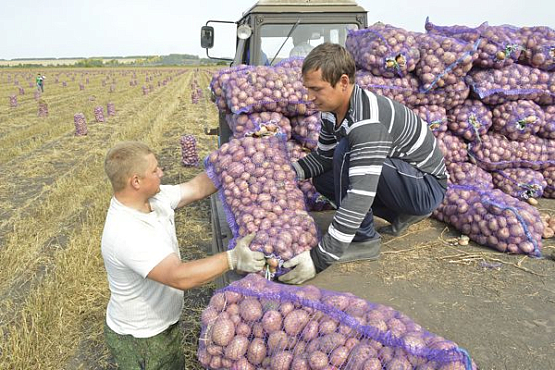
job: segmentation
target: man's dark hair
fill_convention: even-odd
[[[315,47],[306,57],[303,62],[302,69],[302,73],[304,76],[307,72],[320,69],[323,80],[329,82],[332,87],[334,87],[342,75],[346,74],[349,78],[350,83],[354,84],[356,68],[354,60],[351,54],[341,45],[332,43],[324,43]]]

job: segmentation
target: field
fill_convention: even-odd
[[[103,171],[103,159],[108,148],[121,140],[138,140],[147,143],[156,153],[165,173],[162,183],[178,183],[190,179],[203,168],[182,166],[179,139],[184,134],[196,135],[200,159],[218,147],[216,137],[204,135],[204,128],[217,127],[217,112],[206,91],[213,72],[209,69],[177,68],[59,69],[41,69],[46,76],[45,92],[35,98],[34,70],[0,70],[0,264],[0,369],[114,369],[101,334],[109,294],[104,267],[100,253],[100,239],[111,190]],[[555,314],[554,239],[544,241],[544,259],[507,255],[473,244],[465,248],[457,245],[458,234],[441,222],[430,219],[412,227],[405,236],[384,238],[382,257],[379,261],[335,265],[310,282],[322,288],[351,292],[370,301],[389,305],[405,313],[427,329],[456,342],[468,350],[482,369],[555,369]],[[199,258],[209,253],[212,237],[209,199],[176,212],[176,223],[183,259]],[[184,349],[188,362],[187,369],[201,369],[196,359],[200,315],[215,288],[215,283],[186,292],[182,323],[185,332]],[[85,114],[88,130],[87,136],[75,136],[74,116],[77,112]],[[555,215],[555,200],[541,199],[539,209]],[[94,110],[102,106],[106,123],[96,122]],[[194,104],[191,96],[197,85],[205,94]],[[48,106],[48,117],[38,116],[39,103]],[[115,115],[107,116],[107,103],[114,103]],[[10,96],[17,97],[17,106],[10,107]]]
[[[45,90],[37,102],[34,96],[34,70],[0,71],[0,172],[2,180],[0,184],[0,330],[0,369],[109,369],[109,362],[102,338],[102,325],[109,293],[99,246],[104,219],[112,191],[103,171],[103,159],[108,148],[120,140],[137,140],[145,142],[158,154],[160,163],[165,169],[164,183],[182,182],[194,176],[200,169],[182,167],[179,136],[193,133],[198,139],[199,154],[202,158],[217,146],[215,137],[202,135],[204,124],[213,127],[218,123],[214,105],[208,100],[206,90],[212,74],[207,69],[157,69],[41,70],[47,76]],[[178,231],[184,259],[203,255],[210,242],[209,203],[204,201],[188,208],[177,215]],[[187,308],[183,315],[188,334],[187,356],[193,358],[198,334],[198,317],[206,301],[196,298],[209,296],[202,288],[187,294]],[[88,126],[88,136],[75,136],[74,117],[75,113],[84,113]],[[191,94],[195,81],[205,92],[198,104],[191,104]],[[96,123],[93,111],[98,105],[104,108],[105,123]],[[47,103],[49,117],[38,117],[38,101]],[[115,116],[107,117],[107,102],[113,102],[116,112]],[[17,95],[18,107],[10,108],[9,95]],[[152,88],[147,95],[143,95],[143,86]],[[19,95],[19,86],[23,88],[25,95]]]

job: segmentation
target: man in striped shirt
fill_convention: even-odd
[[[381,233],[399,235],[411,224],[429,216],[442,201],[447,187],[447,175],[443,155],[427,123],[405,106],[395,101],[363,89],[355,83],[355,63],[349,52],[339,44],[325,43],[316,47],[304,60],[302,69],[303,83],[308,90],[309,97],[321,113],[322,123],[317,150],[304,158],[293,164],[299,179],[313,178],[314,185],[318,191],[336,203],[337,210],[327,232],[316,247],[289,260],[284,267],[293,269],[279,279],[285,283],[300,284],[340,259],[346,249],[373,248],[379,253],[380,237],[373,227],[373,214],[388,220],[392,225],[379,229]]]

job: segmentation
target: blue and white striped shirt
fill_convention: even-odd
[[[300,179],[315,177],[331,169],[334,150],[340,140],[345,137],[348,139],[350,151],[349,174],[350,187],[340,205],[328,230],[317,247],[312,250],[311,254],[317,270],[322,270],[338,259],[350,244],[372,204],[375,196],[383,164],[386,158],[397,158],[409,163],[423,172],[433,175],[446,186],[447,174],[443,155],[434,136],[427,123],[411,110],[398,102],[363,89],[355,84],[350,101],[350,107],[341,125],[337,127],[335,114],[328,112],[322,112],[322,123],[317,150],[293,164]]]

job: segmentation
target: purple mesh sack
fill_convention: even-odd
[[[531,100],[539,103],[543,100],[548,100],[550,95],[551,76],[546,72],[539,69],[517,64],[511,64],[510,66],[500,69],[493,69],[485,70],[475,69],[469,72],[466,78],[466,82],[470,87],[473,93],[484,103],[490,105],[496,105],[501,104],[507,101],[524,100]]]
[[[447,120],[446,111],[444,107],[437,105],[423,105],[411,109],[422,119],[429,124],[428,125],[436,137],[441,132],[447,131]]]
[[[230,249],[234,247],[237,238],[256,232],[256,236],[250,245],[251,249],[264,253],[274,271],[269,271],[269,277],[278,276],[284,272],[281,266],[283,262],[315,246],[319,238],[317,226],[312,217],[308,214],[303,194],[297,185],[295,172],[288,157],[284,136],[279,135],[260,138],[248,137],[233,139],[209,155],[205,161],[206,172],[219,191],[227,221],[234,236],[229,245]]]
[[[446,86],[445,88],[439,88],[426,92],[420,92],[418,79],[412,76],[401,78],[386,78],[373,76],[370,72],[360,71],[356,71],[356,81],[362,88],[387,97],[412,108],[422,105],[437,105],[442,106],[446,109],[450,109],[463,103],[470,93],[470,89],[462,80],[453,85]]]
[[[334,209],[333,205],[329,201],[329,200],[318,192],[314,186],[311,179],[298,181],[298,187],[303,193],[308,211],[321,211]],[[288,155],[292,162],[295,162],[309,154],[311,151],[297,142],[292,140],[286,142]]]
[[[471,162],[452,162],[447,165],[447,170],[449,174],[448,184],[461,185],[468,185],[486,189],[494,189],[492,175]]]
[[[322,123],[320,114],[319,112],[308,116],[296,116],[291,118],[292,133],[292,137],[303,146],[311,150],[317,147],[319,135]]]
[[[260,136],[274,135],[278,133],[284,135],[290,140],[292,128],[290,119],[284,116],[283,114],[275,112],[259,112],[261,113],[241,114],[226,114],[226,120],[235,138],[239,138],[247,136],[262,137]]]
[[[371,369],[462,369],[472,370],[478,368],[466,351],[455,343],[424,329],[407,316],[391,307],[366,301],[352,294],[325,290],[310,285],[301,287],[289,286],[268,281],[255,274],[250,274],[215,293],[201,316],[201,330],[197,355],[199,362],[207,369],[285,370],[290,369]]]
[[[548,198],[555,198],[555,166],[551,166],[553,167],[548,167],[543,170],[542,173],[546,182],[546,185],[544,189],[543,196],[543,197]]]
[[[471,27],[458,25],[448,26],[441,26],[433,24],[427,16],[425,23],[425,28],[427,32],[431,34],[443,36],[452,37],[465,41],[470,42],[476,42],[481,36],[482,31],[488,26],[487,21],[477,27],[473,28]]]
[[[308,100],[308,93],[302,82],[301,69],[297,67],[289,68],[283,67],[257,66],[247,69],[239,70],[232,74],[223,84],[227,107],[235,114],[269,111],[278,112],[288,116],[311,114],[316,110],[313,102]]]
[[[500,26],[487,26],[482,29],[478,49],[478,56],[474,65],[484,69],[489,68],[502,68],[518,61],[524,47],[520,33],[518,28],[508,25]]]
[[[192,167],[198,167],[199,163],[199,158],[197,150],[196,139],[194,135],[183,135],[180,139],[181,150],[182,154],[182,158],[181,162],[183,166]]]
[[[511,141],[504,136],[496,133],[489,133],[480,137],[480,140],[468,144],[468,154],[476,161],[479,166],[488,171],[492,171],[509,168],[530,168],[536,170],[543,169],[555,165],[555,143],[532,135],[526,142]]]
[[[18,106],[17,97],[16,95],[11,95],[9,96],[10,106],[12,108],[16,108]]]
[[[543,26],[537,26],[535,27],[522,27],[519,31],[523,43],[525,48],[521,56],[520,61],[533,67],[548,71],[555,71],[555,31],[551,28]]]
[[[491,173],[493,183],[495,187],[516,198],[522,200],[526,200],[530,198],[538,198],[542,197],[544,189],[547,185],[542,173],[541,172],[526,168],[510,168],[502,170],[496,170]]]
[[[541,221],[539,212],[536,208],[505,193],[498,189],[483,189],[478,187],[465,185],[450,185],[442,203],[434,212],[433,216],[439,220],[449,224],[462,233],[468,235],[470,239],[481,245],[491,247],[499,251],[517,254],[525,254],[536,257],[541,257],[541,241],[543,230],[543,225]]]
[[[415,73],[418,77],[421,83],[421,92],[425,92],[450,85],[456,85],[471,69],[473,63],[477,56],[476,50],[478,46],[478,42],[470,43],[455,38],[429,34],[424,34],[419,36],[419,46],[421,57],[415,69]]]
[[[555,105],[551,105],[542,107],[544,114],[544,121],[543,125],[541,125],[537,135],[543,138],[551,140],[555,140]]]
[[[94,108],[94,114],[96,122],[102,123],[100,122],[105,122],[103,106],[98,106]]]
[[[389,78],[396,77],[403,77],[407,76],[409,72],[413,71],[420,59],[420,53],[417,40],[419,33],[409,31],[386,24],[381,23],[377,23],[364,29],[358,30],[349,30],[345,44],[346,49],[351,53],[358,67],[372,73],[374,76],[381,76]]]
[[[209,87],[212,93],[212,99],[220,111],[227,111],[228,109],[224,91],[225,85],[229,79],[237,78],[237,74],[241,71],[254,68],[246,65],[240,65],[230,68],[225,68],[218,71],[213,74]]]
[[[468,162],[469,158],[468,156],[467,145],[464,141],[450,132],[446,131],[438,134],[436,138],[439,146],[444,156],[446,164],[454,162]]]
[[[74,115],[75,135],[76,136],[85,136],[88,134],[88,130],[85,115],[81,113],[77,113],[75,114]]]
[[[544,113],[540,106],[531,101],[525,100],[513,101],[503,103],[494,107],[492,111],[493,116],[492,121],[493,122],[492,129],[512,140],[525,141],[532,135],[536,134],[544,123],[545,118]]]
[[[492,111],[484,104],[481,101],[473,99],[468,99],[461,105],[457,106],[447,112],[448,129],[457,136],[472,142],[477,139],[482,135],[486,134],[492,125]]]
[[[286,58],[275,64],[274,67],[299,68],[302,68],[303,60],[304,62],[304,57],[293,56],[293,57]]]

